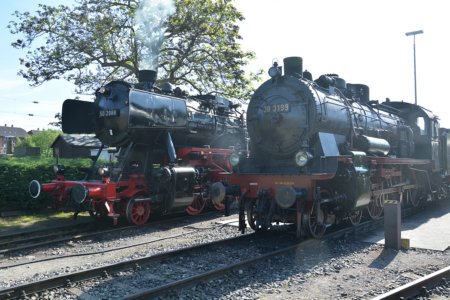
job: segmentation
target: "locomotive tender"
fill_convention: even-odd
[[[313,81],[311,73],[303,69],[302,57],[289,57],[284,59],[284,74],[276,61],[269,70],[270,78],[256,90],[249,103],[246,117],[250,146],[249,152],[235,152],[231,158],[234,171],[227,177],[225,186],[216,186],[216,190],[226,190],[227,197],[240,199],[239,228],[243,233],[247,222],[254,231],[269,230],[274,223],[292,223],[296,225],[298,237],[306,233],[314,237],[321,237],[329,226],[345,221],[357,226],[365,210],[372,219],[382,217],[384,200],[397,200],[406,205],[417,206],[422,201],[444,198],[448,196],[449,145],[448,130],[439,127],[438,117],[423,107],[404,102],[386,101],[382,103],[370,100],[369,87],[362,84],[350,84],[335,74],[326,74]]]
[[[62,105],[62,128],[64,133],[79,134],[87,134],[94,133],[103,144],[85,181],[72,181],[64,179],[64,166],[55,166],[56,179],[49,183],[42,184],[35,180],[30,183],[29,189],[32,197],[36,198],[43,192],[51,194],[54,200],[54,208],[75,208],[75,216],[81,211],[87,211],[95,218],[110,216],[116,224],[119,217],[125,216],[129,223],[139,225],[146,223],[151,213],[165,214],[185,211],[192,215],[200,213],[207,203],[220,210],[224,209],[224,194],[212,195],[210,191],[212,185],[222,179],[223,173],[231,171],[229,159],[234,147],[238,149],[245,146],[243,114],[238,111],[239,104],[218,96],[208,95],[189,97],[179,88],[174,88],[166,82],[160,89],[155,86],[156,71],[142,70],[139,74],[139,83],[135,85],[122,81],[113,81],[98,89],[95,94],[95,102],[68,99]],[[98,167],[98,179],[93,179],[96,161],[104,147],[114,147],[118,150],[117,162]]]

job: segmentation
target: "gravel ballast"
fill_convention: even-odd
[[[369,299],[430,273],[450,265],[450,250],[438,251],[411,249],[398,251],[385,249],[383,245],[349,240],[311,240],[303,242],[293,254],[280,256],[258,264],[227,274],[220,278],[161,297],[163,299]],[[126,230],[119,234],[59,244],[52,247],[43,247],[38,250],[23,251],[5,256],[0,258],[0,267],[16,263],[30,262],[50,257],[77,254],[70,257],[14,267],[0,269],[0,288],[5,288],[66,273],[77,271],[193,245],[240,235],[236,227],[226,225],[218,226],[217,221],[230,221],[237,218],[237,214],[227,217],[211,218],[205,217],[186,218],[187,222]],[[95,296],[101,299],[115,299],[115,289],[130,289],[134,281],[124,272],[113,276],[123,278],[123,283],[113,289],[105,290]],[[48,299],[78,299],[73,290],[63,289],[56,291],[50,291],[38,298]],[[154,242],[110,252],[108,249],[148,242]],[[445,287],[435,291],[441,297],[448,297],[449,293]],[[170,270],[161,270],[160,275],[165,277],[170,276]],[[99,254],[91,255],[93,251],[105,251]],[[226,255],[217,258],[226,262]],[[128,294],[133,294],[133,290],[127,290]],[[151,274],[156,278],[160,274]]]

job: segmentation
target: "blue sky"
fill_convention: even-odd
[[[430,109],[441,118],[441,126],[450,127],[450,115],[446,111],[448,99],[447,94],[450,46],[449,39],[450,19],[447,15],[446,1],[442,0],[419,1],[395,0],[344,0],[340,1],[330,0],[313,1],[295,0],[234,0],[234,4],[245,16],[247,20],[240,24],[243,48],[256,52],[257,60],[251,64],[250,69],[262,68],[266,70],[270,67],[273,59],[281,60],[287,56],[302,56],[304,68],[311,72],[314,78],[326,73],[337,73],[349,83],[362,83],[370,86],[371,99],[382,100],[388,97],[392,100],[401,100],[414,103],[413,50],[413,38],[404,36],[406,32],[422,29],[424,34],[416,36],[417,83],[418,104]],[[2,63],[0,70],[0,125],[8,124],[26,129],[51,128],[48,123],[54,121],[55,113],[60,112],[62,103],[65,99],[75,97],[74,86],[64,81],[52,81],[35,88],[29,87],[26,80],[16,75],[20,67],[18,60],[22,53],[9,45],[16,38],[9,33],[6,27],[14,10],[25,11],[34,11],[38,3],[43,2],[49,5],[71,2],[58,0],[17,0],[2,2],[1,19],[0,24]]]
[[[65,81],[53,81],[46,83],[41,86],[32,88],[26,80],[17,75],[20,68],[19,57],[23,57],[26,50],[22,52],[10,46],[13,41],[17,39],[17,36],[12,35],[6,27],[11,19],[13,19],[12,14],[15,10],[22,11],[33,11],[37,8],[38,4],[44,2],[49,5],[64,3],[64,1],[50,0],[18,0],[16,1],[2,1],[2,8],[0,12],[0,36],[1,61],[0,76],[0,125],[14,126],[23,128],[28,131],[34,129],[55,129],[48,125],[48,123],[55,121],[54,115],[61,110],[63,100],[75,97],[73,85]],[[34,101],[40,102],[37,105]],[[33,117],[28,115],[33,113]]]

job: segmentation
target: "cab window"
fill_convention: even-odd
[[[422,117],[418,117],[416,120],[416,125],[419,127],[420,131],[420,135],[425,135],[427,134],[426,129],[426,123],[424,118]]]
[[[432,133],[433,138],[438,138],[439,128],[439,123],[435,120],[433,120],[432,123],[433,132]]]

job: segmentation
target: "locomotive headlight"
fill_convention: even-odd
[[[108,171],[108,168],[103,167],[99,167],[98,170],[98,174],[103,177],[107,175]]]
[[[110,89],[104,86],[103,86],[98,89],[98,93],[99,93],[104,96],[109,96],[111,93]]]
[[[271,78],[274,78],[281,75],[281,71],[279,67],[275,66],[271,66],[273,67],[269,68],[268,73]]]
[[[229,158],[229,160],[230,164],[234,167],[238,165],[240,160],[240,156],[238,154],[234,153],[232,153]]]
[[[65,169],[63,165],[55,165],[53,166],[53,170],[55,174],[55,175],[62,174],[64,174]]]
[[[306,165],[312,157],[312,155],[306,151],[304,150],[300,150],[300,151],[296,153],[295,158],[295,162],[298,166],[302,167]]]

